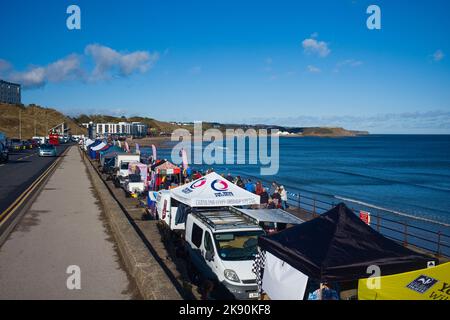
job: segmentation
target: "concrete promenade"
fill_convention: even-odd
[[[72,146],[35,201],[0,249],[0,299],[127,299],[138,298],[135,287],[122,266],[115,244],[110,235],[102,212],[94,193],[84,164],[76,147]],[[71,274],[67,274],[67,268],[74,265],[81,269],[81,290],[69,290],[66,283]]]

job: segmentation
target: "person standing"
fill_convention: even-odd
[[[273,200],[275,204],[276,209],[277,208],[281,208],[281,197],[279,193],[279,189],[276,189],[274,193],[271,196],[271,197]]]
[[[277,191],[279,187],[277,183],[277,182],[274,181],[271,186],[270,191],[269,189],[269,194],[273,194]]]
[[[248,179],[245,185],[245,189],[248,191],[252,193],[255,193],[255,184],[252,183],[251,179]]]
[[[269,200],[269,196],[265,188],[264,189],[263,187],[262,192],[260,195],[260,203],[261,207],[265,208],[265,206],[266,208]]]
[[[287,192],[284,187],[285,186],[280,186],[279,191],[279,192],[281,199],[281,206],[283,210],[285,210],[289,207],[287,203],[288,199]]]
[[[236,182],[235,184],[239,187],[245,189],[245,187],[244,183],[241,178],[240,176],[237,176]]]
[[[321,283],[319,288],[313,292],[309,294],[308,299],[309,300],[339,300],[339,296],[336,290],[333,289],[328,282],[323,282],[325,283]]]
[[[255,190],[255,194],[260,195],[261,195],[261,194],[263,191],[263,187],[261,181],[259,181],[256,183]]]

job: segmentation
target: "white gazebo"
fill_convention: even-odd
[[[238,206],[260,204],[260,197],[232,183],[216,173],[213,172],[205,176],[192,182],[170,190],[172,198],[191,207],[210,207],[233,206]]]

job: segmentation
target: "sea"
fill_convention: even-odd
[[[315,206],[318,211],[326,211],[330,204],[344,202],[351,206],[390,213],[401,216],[418,218],[424,221],[431,220],[450,224],[450,135],[374,135],[331,138],[313,137],[279,137],[279,171],[273,176],[260,176],[260,165],[234,164],[193,165],[194,170],[212,168],[219,173],[238,175],[255,180],[261,180],[268,188],[273,181],[284,186],[289,193],[291,202],[295,202],[298,194],[304,202]],[[164,147],[158,149],[158,157],[171,160],[171,151],[175,143],[169,143]],[[218,148],[226,152],[230,151],[225,139]],[[191,154],[196,150],[192,145]],[[204,148],[210,143],[204,143]]]

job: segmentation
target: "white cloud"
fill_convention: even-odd
[[[315,32],[311,34],[310,37],[311,38],[318,38],[319,35],[318,32]]]
[[[36,88],[45,86],[49,82],[56,83],[73,79],[75,79],[82,74],[80,56],[73,54],[64,58],[45,66],[31,66],[25,71],[20,72],[14,71],[10,74],[9,78],[13,81],[21,84],[25,88]]]
[[[49,82],[59,82],[74,79],[82,74],[81,65],[81,57],[75,54],[72,54],[63,59],[61,59],[47,66],[46,71],[46,76]]]
[[[319,73],[321,72],[321,68],[320,70],[319,68],[312,65],[308,65],[307,67],[307,71],[311,73]]]
[[[437,50],[432,56],[434,61],[437,62],[441,61],[445,56],[445,55],[442,50]]]
[[[91,80],[95,80],[110,79],[116,72],[121,76],[128,76],[135,72],[144,73],[148,71],[156,62],[159,58],[159,54],[156,52],[152,54],[146,51],[137,51],[130,53],[121,53],[111,48],[97,44],[90,44],[85,49],[85,54],[93,58],[95,65],[93,72],[92,70]]]
[[[9,62],[0,59],[0,72],[7,79],[21,84],[25,89],[42,87],[49,83],[58,83],[71,80],[92,81],[99,81],[109,79],[117,75],[123,77],[127,77],[134,73],[143,73],[148,72],[159,59],[159,52],[151,53],[147,51],[119,52],[111,48],[97,44],[87,45],[84,51],[84,55],[73,54],[44,66],[31,66],[24,71],[15,71]],[[92,59],[94,63],[94,67],[91,71],[81,63],[87,59]]]
[[[302,42],[302,46],[303,48],[305,53],[310,54],[315,54],[322,58],[327,56],[329,55],[331,51],[328,47],[328,44],[323,41],[319,41],[315,39],[309,38],[310,39],[306,39]]]
[[[46,67],[30,67],[27,71],[21,72],[14,72],[10,77],[12,81],[19,83],[25,88],[35,88],[44,86],[46,83]]]

